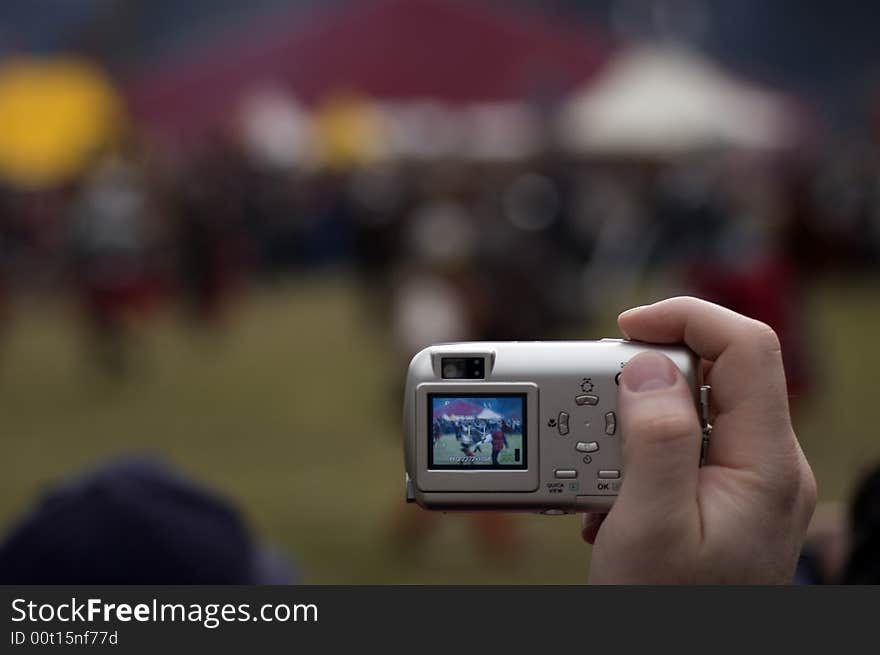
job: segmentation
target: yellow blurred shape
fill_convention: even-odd
[[[382,158],[385,153],[385,137],[381,117],[372,104],[366,99],[352,92],[342,92],[332,96],[319,107],[314,118],[319,140],[319,146],[324,164],[331,169],[344,169],[372,163]]]
[[[49,186],[66,181],[88,163],[90,156],[98,149],[112,142],[122,123],[122,102],[106,75],[99,68],[85,60],[71,57],[48,59],[28,58],[9,59],[0,66],[0,175],[13,185],[31,188]]]

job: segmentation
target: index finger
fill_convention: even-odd
[[[692,297],[676,297],[653,304],[635,308],[621,314],[618,319],[621,330],[630,338],[653,343],[684,343],[702,358],[712,362],[711,377],[713,406],[721,413],[735,412],[750,425],[757,421],[772,429],[790,425],[786,382],[779,339],[769,326],[718,305]]]
[[[781,348],[776,334],[768,325],[742,315],[724,307],[695,297],[680,296],[623,311],[618,318],[619,327],[631,338],[643,340],[648,333],[656,343],[684,343],[704,359],[715,361],[730,347],[739,345],[764,354],[778,352]]]

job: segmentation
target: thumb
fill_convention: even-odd
[[[700,451],[702,434],[693,394],[686,380],[675,364],[667,356],[654,352],[644,352],[629,361],[621,373],[618,406],[623,447],[624,481],[615,507],[621,505],[627,515],[632,515],[667,516],[696,509]]]

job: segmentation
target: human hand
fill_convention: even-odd
[[[768,326],[711,303],[683,296],[623,312],[617,321],[628,338],[655,343],[684,343],[705,361],[706,383],[712,386],[713,429],[706,464],[699,468],[701,429],[692,394],[679,369],[661,353],[643,353],[630,360],[621,373],[618,404],[625,476],[618,498],[608,515],[586,514],[583,535],[594,546],[589,581],[601,584],[641,584],[790,583],[816,500],[816,483],[791,425],[779,339]]]

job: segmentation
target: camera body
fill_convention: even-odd
[[[429,509],[452,510],[490,509],[558,514],[586,511],[607,511],[613,503],[623,479],[617,397],[621,369],[635,355],[650,349],[667,355],[678,366],[691,387],[707,438],[708,387],[702,387],[700,359],[685,346],[649,344],[621,339],[603,339],[599,341],[498,342],[465,342],[430,346],[417,353],[409,365],[404,402],[404,442],[407,500]]]

